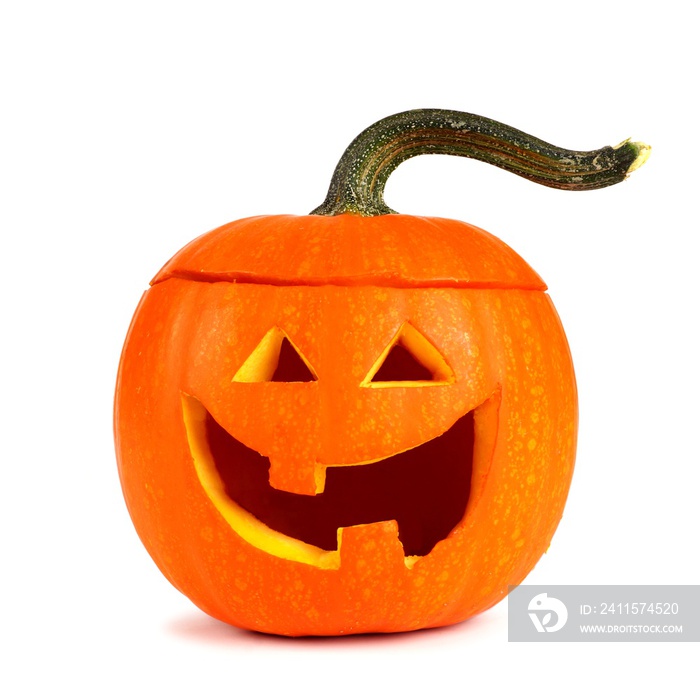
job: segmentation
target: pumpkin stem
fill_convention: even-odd
[[[383,194],[388,177],[399,164],[412,157],[424,154],[446,154],[474,158],[502,168],[538,183],[558,189],[575,190],[597,189],[615,184],[625,179],[628,173],[642,165],[649,155],[650,147],[640,142],[625,141],[617,146],[584,152],[559,148],[502,123],[472,114],[440,109],[420,109],[400,113],[378,121],[360,134],[345,151],[334,172],[326,200],[310,213],[329,216],[350,213],[366,216],[373,216],[396,213],[384,203]]]

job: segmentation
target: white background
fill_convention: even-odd
[[[496,234],[518,251],[545,279],[569,336],[580,388],[580,448],[569,503],[554,542],[526,582],[549,584],[699,584],[698,445],[697,123],[697,37],[685,3],[589,2],[317,2],[76,2],[56,2],[3,2],[0,11],[0,204],[2,311],[2,486],[0,490],[2,594],[0,695],[9,698],[36,698],[64,692],[74,698],[307,697],[507,697],[692,697],[697,693],[697,644],[508,644],[506,602],[471,621],[448,629],[394,636],[294,641],[241,632],[209,619],[171,587],[152,564],[131,526],[120,492],[112,446],[112,394],[121,345],[137,300],[161,264],[194,236],[231,220],[255,214],[306,213],[323,200],[332,170],[349,140],[375,120],[407,108],[442,107],[488,115],[570,149],[592,149],[631,137],[653,144],[651,160],[624,184],[592,193],[558,193],[482,164],[444,156],[411,160],[391,176],[386,201],[399,212],[465,219]]]

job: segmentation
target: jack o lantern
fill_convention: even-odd
[[[577,429],[576,382],[565,335],[542,280],[512,249],[486,232],[459,221],[398,215],[383,204],[383,190],[389,173],[403,160],[422,153],[450,153],[484,160],[541,183],[564,189],[591,189],[616,183],[645,159],[648,148],[635,142],[584,153],[559,149],[497,122],[458,112],[420,109],[386,118],[365,131],[351,144],[337,167],[326,202],[309,216],[264,216],[236,221],[194,240],[167,263],[144,294],[129,329],[119,368],[115,404],[115,437],[120,476],[128,509],[143,543],[165,576],[206,613],[239,627],[286,635],[329,635],[399,631],[454,624],[491,607],[522,581],[546,549],[562,514],[574,464]]]

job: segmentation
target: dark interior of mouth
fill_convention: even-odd
[[[405,555],[425,555],[459,523],[464,515],[469,497],[474,446],[474,420],[471,412],[459,420],[443,435],[410,450],[370,464],[327,468],[324,492],[313,496],[296,494],[275,489],[269,485],[269,460],[234,438],[207,413],[207,437],[215,465],[224,483],[227,495],[239,505],[269,527],[281,533],[329,551],[337,549],[337,528],[396,519]]]
[[[424,366],[404,347],[400,344],[396,344],[391,350],[378,370],[372,378],[372,382],[403,381],[430,381],[434,379],[433,374],[429,369]]]

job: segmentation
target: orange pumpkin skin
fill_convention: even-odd
[[[517,254],[491,235],[461,222],[394,215],[364,217],[348,214],[337,216],[270,216],[237,221],[194,240],[163,268],[141,300],[127,337],[120,364],[115,402],[115,437],[120,476],[128,509],[143,543],[166,578],[205,612],[238,627],[285,635],[329,635],[402,631],[453,624],[490,608],[520,583],[547,549],[562,514],[574,466],[577,426],[576,383],[566,338],[543,282]],[[183,409],[193,398],[235,439],[270,459],[270,483],[281,490],[312,495],[317,465],[344,470],[404,452],[444,434],[464,415],[474,410],[474,451],[469,496],[463,519],[426,554],[405,558],[394,519],[343,528],[338,557],[322,565],[269,552],[238,532],[210,496],[197,469]],[[364,382],[381,353],[407,322],[437,349],[453,373],[451,381],[431,385],[371,387]],[[304,383],[231,381],[270,328],[281,328],[313,369],[318,381]]]

